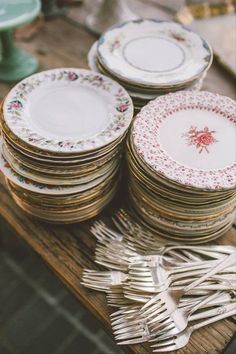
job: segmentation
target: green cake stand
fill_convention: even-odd
[[[0,81],[7,81],[7,82],[20,80],[35,72],[38,67],[38,62],[36,58],[15,46],[12,31],[16,28],[25,24],[29,23],[36,18],[40,11],[41,5],[39,0],[0,0],[0,35],[1,47],[0,70]]]

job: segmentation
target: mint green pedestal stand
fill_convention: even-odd
[[[17,81],[21,79],[30,75],[36,71],[38,67],[38,62],[36,58],[24,51],[16,47],[13,41],[12,35],[11,31],[6,31],[4,32],[0,32],[1,43],[2,51],[2,59],[0,63],[0,81]]]
[[[13,40],[12,29],[32,21],[38,14],[40,10],[40,4],[39,0],[26,1],[22,0],[11,2],[11,5],[5,5],[2,11],[4,10],[4,17],[0,14],[0,32],[1,48],[0,71],[0,81],[12,82],[13,81],[18,81],[30,75],[36,71],[38,67],[38,63],[37,59],[28,53],[16,47]],[[0,9],[1,11],[1,4]]]

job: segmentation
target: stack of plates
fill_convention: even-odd
[[[53,222],[71,222],[82,221],[95,215],[103,209],[114,196],[119,179],[119,167],[122,147],[122,143],[133,116],[133,104],[128,94],[119,84],[104,76],[87,70],[73,69],[55,69],[33,75],[16,85],[7,96],[3,104],[1,114],[2,138],[0,146],[0,168],[7,179],[7,184],[16,202],[26,211],[42,219]]]
[[[235,148],[236,134],[235,128],[236,118],[236,103],[232,99],[204,91],[200,92],[183,91],[159,97],[148,104],[137,116],[132,127],[128,143],[129,185],[131,204],[140,221],[158,234],[170,240],[196,243],[205,242],[220,236],[229,229],[234,219],[236,200],[236,152]]]
[[[113,78],[126,88],[133,100],[136,111],[140,110],[149,101],[161,95],[171,92],[182,90],[200,90],[203,80],[212,62],[212,51],[208,43],[197,34],[179,24],[172,22],[153,20],[135,20],[111,28],[102,35],[98,42],[94,43],[88,55],[88,64],[92,70],[105,74]]]

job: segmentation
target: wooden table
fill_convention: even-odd
[[[100,319],[106,329],[111,332],[108,313],[104,295],[87,289],[80,285],[81,274],[83,267],[94,268],[93,255],[95,241],[89,231],[90,222],[80,224],[61,226],[47,224],[31,218],[17,207],[7,191],[3,178],[0,177],[0,214],[5,222],[9,224],[21,238],[37,252],[53,271],[91,312]],[[89,48],[94,40],[93,36],[86,31],[83,25],[83,20],[86,13],[86,7],[68,12],[66,17],[47,22],[39,33],[32,41],[18,44],[23,48],[38,56],[42,69],[65,66],[87,68],[86,57]],[[236,330],[236,320],[230,318],[200,330],[194,333],[188,346],[178,351],[178,354],[208,354],[220,353],[230,340]],[[234,97],[235,89],[232,78],[215,63],[209,73],[204,85],[204,89]],[[143,354],[152,353],[148,345],[136,345],[124,348],[128,353]],[[234,244],[236,236],[236,230],[232,228],[218,243]],[[149,16],[169,17],[164,12],[152,4],[145,13]],[[10,87],[4,84],[0,84],[0,98],[4,97]]]

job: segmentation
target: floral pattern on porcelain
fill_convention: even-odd
[[[116,38],[115,40],[109,43],[110,52],[112,53],[121,46],[121,42],[120,39]]]
[[[122,89],[120,89],[116,95],[117,105],[116,107],[117,111],[122,113],[126,111],[129,107],[129,100],[127,99],[127,95],[124,95],[124,93]]]
[[[213,135],[217,132],[215,131],[210,131],[208,127],[205,127],[205,128],[201,130],[197,130],[197,127],[192,126],[187,133],[182,134],[186,139],[187,144],[190,146],[194,145],[200,154],[204,151],[208,153],[209,153],[209,146],[219,141]]]
[[[97,53],[100,63],[109,71],[122,80],[129,81],[138,85],[143,84],[153,87],[179,84],[189,82],[205,73],[211,64],[213,56],[212,50],[208,43],[197,34],[182,25],[175,22],[157,20],[153,19],[140,19],[138,20],[130,21],[114,26],[106,31],[99,39],[97,49]],[[161,37],[169,41],[173,41],[183,51],[183,60],[177,69],[161,72],[142,70],[126,60],[124,53],[125,46],[131,41],[140,37],[151,37]]]
[[[124,133],[126,128],[127,130],[133,116],[133,103],[126,90],[109,78],[98,73],[95,73],[88,70],[80,69],[75,70],[71,69],[55,69],[33,75],[16,85],[7,97],[4,106],[5,110],[4,115],[7,126],[22,140],[38,148],[47,149],[51,151],[78,152],[88,149],[94,149],[118,137],[119,132]],[[111,123],[102,131],[94,137],[83,140],[67,139],[63,141],[55,139],[49,139],[32,130],[28,125],[22,112],[24,105],[27,101],[27,96],[33,91],[42,85],[52,82],[67,82],[73,84],[77,83],[87,85],[109,93],[114,97],[114,109],[112,113],[113,118]]]
[[[236,164],[220,169],[214,170],[203,170],[186,167],[173,160],[162,148],[159,142],[159,133],[158,129],[164,120],[175,112],[194,109],[211,111],[218,114],[233,124],[236,124],[236,103],[231,99],[225,96],[202,91],[195,93],[188,91],[184,91],[176,93],[172,93],[160,97],[148,103],[140,112],[135,119],[131,133],[132,139],[136,152],[147,165],[159,174],[184,185],[202,189],[211,190],[235,188]]]
[[[17,99],[18,100],[14,100],[10,102],[8,107],[8,111],[14,111],[16,115],[17,113],[18,115],[18,112],[22,110],[23,106],[22,102],[21,101]]]

